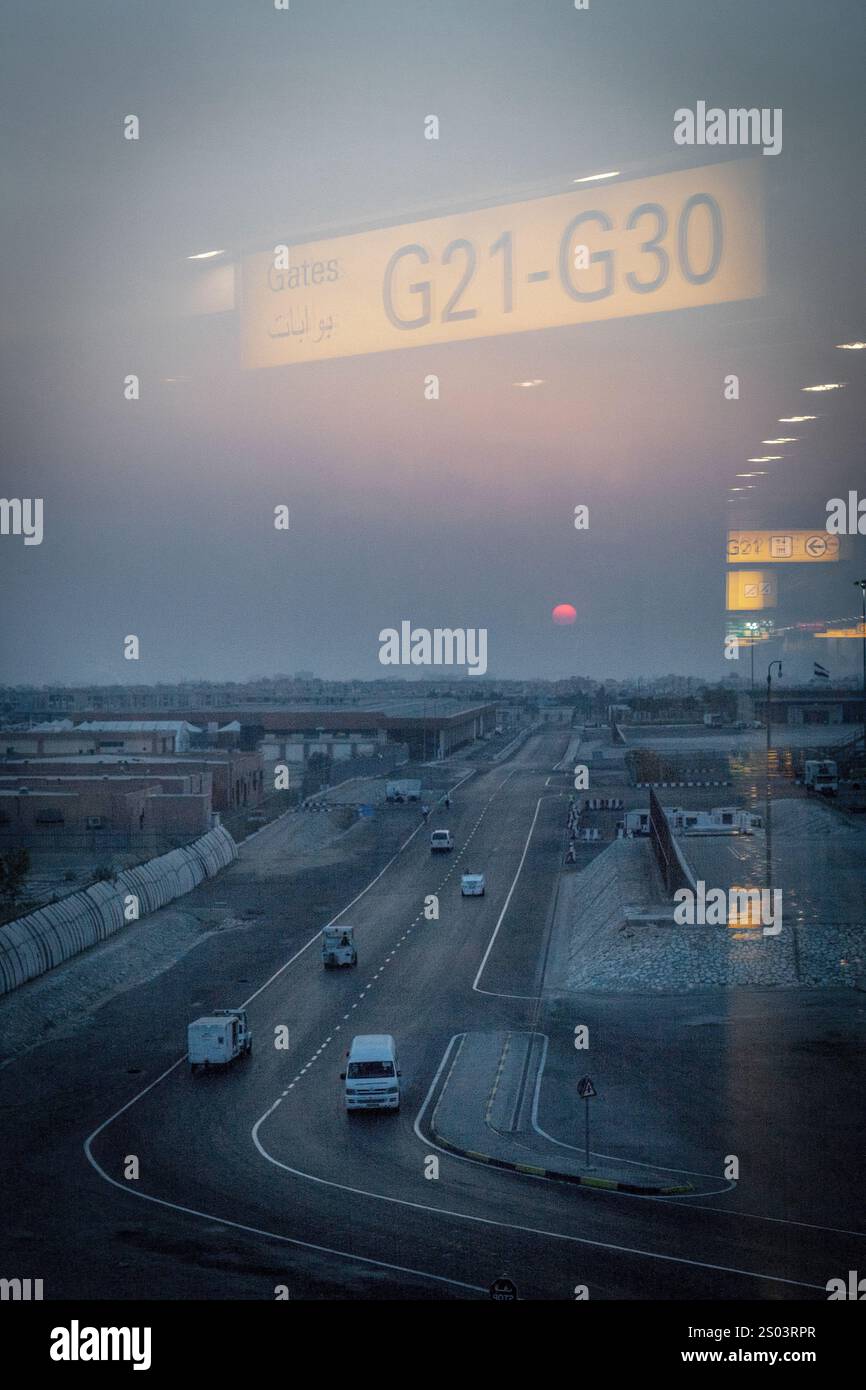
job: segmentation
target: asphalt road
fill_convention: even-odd
[[[258,912],[243,928],[216,933],[149,984],[112,999],[71,1036],[32,1049],[0,1072],[6,1210],[1,1274],[44,1278],[46,1298],[273,1298],[279,1284],[294,1298],[482,1298],[495,1277],[510,1275],[525,1299],[571,1299],[582,1284],[592,1298],[823,1299],[826,1281],[863,1264],[855,1178],[856,1132],[847,1108],[862,1104],[863,1006],[852,990],[747,996],[757,1026],[730,1027],[745,991],[694,1001],[539,998],[540,966],[554,906],[568,776],[551,772],[567,748],[568,732],[533,735],[512,757],[472,775],[456,790],[450,812],[434,811],[429,826],[449,825],[456,839],[454,854],[432,856],[415,810],[398,808],[351,832],[337,862],[274,882],[249,873],[246,849],[236,867],[196,892],[235,913]],[[453,1037],[470,1029],[539,1028],[551,1037],[551,1061],[540,1104],[540,1119],[561,1142],[569,1142],[568,1047],[574,1023],[591,1021],[615,1058],[617,1110],[603,1138],[619,1151],[704,1175],[720,1173],[725,1153],[742,1154],[745,1173],[739,1189],[720,1178],[715,1196],[662,1199],[593,1192],[486,1167],[435,1149],[427,1123]],[[399,1114],[345,1114],[339,1072],[353,1034],[393,1032],[400,1050],[403,1092]],[[253,1056],[222,1075],[193,1076],[181,1055],[187,1020],[212,1007],[247,1000],[255,1039]],[[839,1047],[844,1055],[840,1114],[802,1103],[797,1047],[817,1016],[832,1044],[807,1056],[808,1089],[839,1075]],[[360,960],[355,970],[323,971],[314,935],[341,909],[355,928]],[[755,1042],[773,1038],[781,1072],[766,1062],[755,1090]],[[485,898],[460,898],[461,870],[487,874]],[[427,894],[439,896],[439,920],[424,919]],[[280,1025],[289,1029],[288,1051],[273,1046]],[[261,832],[278,851],[280,823]]]

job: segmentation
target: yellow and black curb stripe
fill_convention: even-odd
[[[684,1195],[694,1191],[692,1184],[667,1185],[639,1184],[562,1172],[524,1163],[509,1161],[460,1147],[441,1136],[434,1128],[432,1132],[438,1144],[457,1155],[494,1167],[565,1183],[609,1191],[617,1191],[639,1195]]]

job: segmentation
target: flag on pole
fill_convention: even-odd
[[[824,666],[817,662],[813,662],[813,670],[814,676],[826,679],[829,679],[830,675],[829,671]]]

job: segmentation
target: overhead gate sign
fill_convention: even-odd
[[[466,340],[752,298],[764,293],[763,204],[758,161],[725,162],[630,182],[626,181],[306,243],[288,243],[288,268],[272,249],[243,258],[241,281],[241,333],[243,366],[260,368]]]
[[[839,537],[824,530],[785,529],[774,531],[729,531],[727,541],[727,559],[729,563],[742,563],[758,561],[765,563],[822,563],[838,561],[840,554]]]

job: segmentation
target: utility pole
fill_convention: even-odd
[[[782,666],[781,661],[774,660],[769,663],[767,673],[766,726],[766,781],[765,814],[766,876],[766,886],[768,891],[772,891],[772,851],[771,828],[771,707],[772,671],[774,666],[778,666],[778,677],[782,676]]]
[[[754,649],[757,638],[758,625],[757,622],[750,621],[745,624],[750,633],[749,646],[750,644],[750,691],[754,715],[755,680],[754,661]]]

